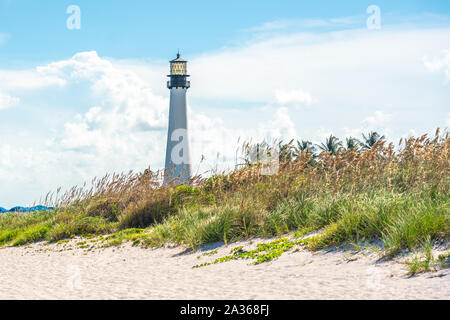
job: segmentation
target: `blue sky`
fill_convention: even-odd
[[[0,0],[0,206],[29,205],[47,192],[61,186],[64,190],[106,173],[163,167],[169,93],[165,85],[169,61],[179,48],[188,62],[192,82],[188,95],[194,169],[201,172],[227,168],[234,163],[237,141],[269,139],[309,139],[317,143],[332,133],[342,138],[350,135],[360,137],[363,132],[378,130],[391,140],[431,132],[437,127],[450,127],[450,1],[179,1],[34,1]],[[81,30],[69,30],[66,25],[68,5],[78,5],[81,11]],[[369,30],[365,24],[370,15],[366,11],[371,4],[381,9],[381,30]],[[202,154],[208,159],[200,164]]]
[[[51,61],[72,56],[75,52],[95,50],[102,56],[117,58],[133,58],[168,59],[179,46],[185,55],[190,56],[245,41],[249,34],[243,31],[270,21],[285,19],[323,19],[340,17],[359,16],[362,24],[366,17],[365,9],[373,3],[383,9],[383,23],[392,23],[401,18],[427,13],[448,14],[450,10],[450,2],[446,1],[389,0],[385,1],[365,1],[361,0],[343,1],[312,1],[290,0],[281,1],[267,0],[238,0],[216,1],[205,0],[189,1],[128,1],[90,0],[67,1],[0,0],[0,32],[9,34],[8,45],[0,51],[0,62],[2,67],[26,65],[33,62]],[[71,31],[64,27],[67,18],[66,9],[70,4],[76,4],[81,8],[82,18],[82,28],[78,31]]]

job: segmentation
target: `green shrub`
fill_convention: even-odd
[[[36,225],[30,227],[26,229],[18,235],[17,235],[12,244],[15,246],[18,246],[42,240],[46,237],[45,236],[49,230],[49,226],[45,225]]]
[[[10,230],[0,230],[0,246],[8,243],[12,241],[20,232],[20,230],[18,229],[14,229]]]
[[[95,217],[99,216],[109,221],[115,222],[119,220],[120,211],[119,207],[121,202],[117,199],[107,198],[96,201],[92,201],[86,208],[87,212],[85,215]]]

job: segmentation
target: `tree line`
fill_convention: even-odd
[[[378,141],[385,141],[385,136],[375,131],[371,131],[367,134],[362,133],[362,140],[354,137],[349,137],[342,141],[337,137],[331,134],[325,141],[319,144],[315,144],[308,140],[295,140],[297,141],[292,140],[288,143],[284,143],[281,140],[278,144],[278,149],[280,161],[288,161],[294,159],[302,152],[306,152],[311,154],[313,159],[321,152],[327,152],[335,156],[339,152],[355,151],[360,152],[371,149]],[[260,159],[259,157],[270,148],[267,142],[263,142],[252,145],[246,145],[245,147],[244,158],[245,164],[249,165]]]

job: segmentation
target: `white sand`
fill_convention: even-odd
[[[128,245],[90,250],[77,248],[74,239],[69,245],[75,249],[61,251],[62,245],[51,245],[35,244],[28,247],[0,249],[0,299],[450,299],[450,273],[448,269],[407,278],[407,266],[397,261],[377,262],[378,256],[367,250],[358,253],[338,251],[313,253],[303,250],[286,253],[273,262],[256,265],[248,265],[252,261],[244,260],[232,261],[195,269],[191,267],[229,254],[231,248],[241,245],[248,248],[253,247],[257,241],[227,245],[216,244],[219,253],[211,256],[203,256],[201,251],[183,254],[183,248],[142,249]]]

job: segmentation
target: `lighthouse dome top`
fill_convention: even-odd
[[[188,61],[186,60],[185,60],[180,57],[180,53],[178,51],[177,56],[177,58],[170,61],[171,63],[178,62],[184,62],[184,63]]]
[[[177,55],[177,58],[173,60],[170,61],[170,75],[173,76],[188,76],[187,73],[187,67],[186,69],[187,63],[188,62],[180,57],[180,53],[178,51]]]

